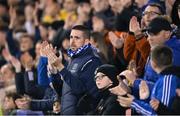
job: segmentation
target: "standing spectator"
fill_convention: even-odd
[[[130,21],[129,27],[129,31],[130,31],[127,37],[126,37],[124,42],[123,53],[126,61],[129,62],[132,60],[133,60],[136,62],[137,68],[136,70],[138,75],[141,76],[143,75],[144,68],[148,57],[150,52],[150,46],[147,40],[147,39],[146,35],[142,32],[140,31],[147,27],[151,20],[152,20],[158,16],[164,14],[162,7],[158,4],[151,3],[153,4],[148,4],[145,9],[142,15],[142,21],[141,26],[139,23],[136,17],[132,17]]]
[[[61,60],[59,61],[55,54],[53,52],[52,53],[50,47],[49,49],[47,44],[46,47],[46,55],[51,65],[58,69],[58,73],[57,73],[63,80],[63,86],[61,103],[62,107],[62,114],[80,114],[82,113],[75,109],[77,109],[77,104],[80,98],[85,94],[86,94],[92,97],[93,101],[93,109],[97,103],[97,99],[99,94],[93,78],[95,69],[101,64],[99,57],[97,57],[96,53],[89,43],[90,35],[89,29],[84,26],[80,25],[77,25],[72,28],[70,36],[70,49],[68,52],[69,56],[72,58],[67,68],[64,67]]]

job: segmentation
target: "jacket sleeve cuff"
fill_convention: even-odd
[[[133,88],[135,88],[139,90],[139,86],[141,81],[141,79],[136,79],[133,84]]]

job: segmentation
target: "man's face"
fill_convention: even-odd
[[[93,27],[93,31],[96,32],[102,32],[104,30],[105,26],[105,25],[102,19],[99,18],[95,16],[92,18]]]
[[[76,9],[77,5],[75,1],[76,0],[65,0],[63,5],[66,10],[69,11],[74,11]]]
[[[146,26],[150,24],[149,23],[155,18],[158,17],[161,13],[157,7],[153,6],[147,6],[143,14],[143,19]]]
[[[22,52],[30,50],[33,46],[33,43],[31,39],[32,38],[24,37],[22,39],[21,37],[20,44],[20,48]]]
[[[70,48],[74,51],[75,51],[79,48],[83,46],[88,43],[88,39],[86,38],[84,38],[83,33],[82,31],[78,30],[72,30],[70,36]]]
[[[168,35],[168,33],[169,32],[163,30],[161,31],[160,32],[156,34],[148,33],[148,38],[147,39],[151,47],[152,48],[158,45],[164,44],[166,42],[170,35],[170,31]]]
[[[93,9],[94,7],[95,12],[98,12],[103,11],[107,9],[108,9],[109,5],[107,1],[105,0],[91,0],[92,4]]]
[[[122,0],[108,0],[109,4],[111,7],[113,9],[118,12],[120,8],[121,6],[122,8]]]
[[[9,67],[9,65],[6,65],[2,66],[2,67],[0,71],[2,75],[1,74],[3,81],[4,79],[5,83],[9,83],[7,82],[10,81],[14,76],[13,70],[12,72],[10,65]]]

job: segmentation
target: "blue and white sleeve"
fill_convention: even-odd
[[[143,115],[157,115],[157,114],[154,110],[150,105],[150,104],[147,103],[143,101],[137,100],[136,99],[134,100],[133,101],[131,105],[131,108],[135,109],[137,112]]]

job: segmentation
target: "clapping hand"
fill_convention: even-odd
[[[122,35],[122,38],[119,38],[114,32],[110,32],[108,33],[109,39],[110,41],[113,46],[118,49],[122,48],[122,45],[123,47],[125,37],[124,36],[126,35]]]
[[[41,46],[41,51],[40,49],[41,53],[41,57],[42,55],[48,58],[48,64],[53,67],[59,69],[57,70],[61,70],[65,67],[64,66],[62,63],[62,56],[61,54],[58,58],[56,55],[56,51],[57,53],[56,48],[52,48],[54,47],[50,44],[49,45],[46,41],[44,42],[43,42]]]
[[[149,94],[149,89],[147,83],[146,85],[146,81],[141,81],[140,85],[139,86],[139,95],[141,100],[144,100],[148,98],[150,93]]]
[[[137,33],[141,32],[141,30],[139,22],[137,21],[137,17],[133,16],[130,20],[129,27],[130,32],[132,32],[136,34],[139,34]]]
[[[10,61],[10,60],[12,56],[7,48],[4,48],[2,51],[2,55],[5,59],[6,61]]]
[[[11,29],[15,26],[15,22],[17,17],[16,14],[17,16],[16,11],[16,9],[11,6],[10,5],[9,13],[10,17],[10,21],[9,28]]]
[[[159,102],[160,104],[159,100],[158,100],[154,98],[150,101],[151,108],[152,107],[156,112],[159,106]]]
[[[12,57],[10,61],[11,61],[11,63],[15,68],[16,73],[21,72],[21,63],[20,62],[17,58],[13,57]]]
[[[118,96],[118,99],[117,100],[122,107],[130,107],[134,99],[134,96],[133,96],[129,94],[126,94],[128,95],[124,97],[122,96]]]

